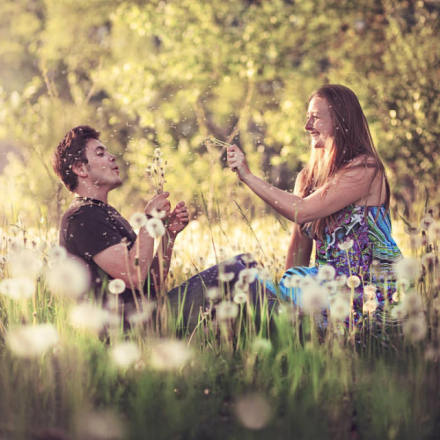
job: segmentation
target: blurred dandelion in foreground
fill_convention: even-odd
[[[98,332],[102,330],[105,325],[108,321],[109,317],[109,312],[95,305],[87,303],[83,303],[73,307],[70,312],[69,316],[71,325],[76,328],[81,329],[88,330],[94,332]]]
[[[7,334],[6,341],[9,348],[16,356],[27,358],[40,356],[57,343],[59,339],[58,332],[52,324],[40,324],[38,325],[27,325],[10,330]]]
[[[148,220],[146,224],[147,230],[149,234],[152,238],[157,239],[161,238],[165,233],[165,228],[162,221],[160,219],[156,218],[152,218]]]
[[[376,300],[376,293],[377,289],[375,285],[369,284],[371,285],[365,285],[363,288],[364,294],[364,300],[369,301]]]
[[[72,258],[66,258],[66,259],[56,261],[50,268],[49,266],[46,272],[46,280],[49,290],[53,293],[74,298],[77,298],[83,294],[88,290],[90,283],[90,275],[86,266],[77,260]]]
[[[247,302],[247,296],[246,292],[243,291],[239,291],[235,293],[233,297],[233,301],[237,304],[243,304]]]
[[[270,340],[265,338],[256,337],[252,343],[251,347],[251,351],[254,353],[259,354],[267,354],[271,352],[272,348],[272,344]]]
[[[415,258],[411,257],[407,257],[401,259],[393,265],[394,272],[399,279],[399,281],[404,280],[408,281],[412,281],[416,280],[419,276],[421,271],[420,262]]]
[[[302,298],[302,307],[306,313],[316,313],[321,311],[328,307],[329,298],[327,290],[321,286],[317,285],[313,285],[303,289]]]
[[[331,319],[333,319],[337,321],[341,321],[346,319],[349,315],[351,310],[351,306],[350,301],[346,298],[341,297],[343,296],[337,296],[335,300],[331,302],[330,307],[330,315]]]
[[[346,281],[346,284],[349,288],[354,289],[358,287],[361,283],[361,281],[359,277],[355,275],[352,275],[348,277]]]
[[[117,414],[110,410],[100,411],[89,411],[80,412],[76,420],[76,428],[77,438],[88,440],[120,440],[125,439],[127,434],[125,425]]]
[[[234,303],[229,301],[221,301],[216,307],[216,316],[219,321],[223,321],[236,318],[238,314],[238,308],[237,304]]]
[[[222,290],[217,287],[211,287],[206,290],[205,295],[208,300],[212,302],[215,302],[221,299],[222,297]]]
[[[1,294],[13,300],[23,300],[28,299],[32,297],[35,291],[35,281],[31,279],[27,278],[11,278],[0,281],[0,294]]]
[[[378,303],[376,299],[371,299],[373,300],[368,300],[363,303],[363,313],[370,314],[374,313],[376,310],[378,306]]]
[[[56,245],[56,246],[51,247],[48,252],[48,260],[52,262],[59,260],[62,260],[67,257],[67,252],[65,248],[61,246]]]
[[[329,265],[321,265],[318,270],[318,276],[317,274],[318,279],[325,281],[329,281],[334,279],[336,272],[333,266]]]
[[[287,276],[283,279],[283,280],[285,287],[290,288],[296,288],[300,286],[302,279],[302,277],[298,275],[294,274],[295,275]]]
[[[258,273],[257,269],[253,268],[248,268],[241,270],[239,273],[238,281],[239,283],[243,283],[250,284],[254,282],[256,278]]]
[[[243,426],[249,429],[258,430],[264,428],[269,423],[271,416],[271,407],[265,398],[258,394],[254,393],[242,397],[238,399],[235,405],[235,414]]]
[[[117,367],[124,369],[128,368],[135,363],[140,360],[141,356],[140,350],[136,344],[132,342],[123,342],[114,346],[111,350],[110,355],[112,360]]]
[[[170,339],[165,339],[155,342],[151,349],[150,363],[153,368],[161,371],[168,370],[174,370],[179,369],[186,365],[192,357],[192,350],[182,341]]]
[[[10,274],[14,278],[28,278],[34,280],[37,278],[40,273],[43,266],[41,255],[37,251],[30,249],[20,249],[20,250],[10,253],[8,261],[8,266]]]
[[[115,295],[118,295],[124,292],[126,286],[124,281],[120,279],[114,279],[109,282],[108,287],[109,292]]]
[[[272,279],[273,278],[271,273],[267,268],[263,267],[258,267],[260,268],[257,268],[259,278],[263,281],[271,281]]]
[[[425,319],[423,315],[419,313],[419,315],[408,318],[403,324],[403,331],[406,337],[412,342],[418,342],[425,338],[427,331],[427,327]]]
[[[404,309],[405,313],[409,315],[413,314],[417,314],[423,311],[423,305],[421,297],[414,291],[413,291],[404,295],[402,301],[402,308]]]

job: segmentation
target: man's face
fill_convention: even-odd
[[[109,191],[121,185],[122,181],[119,173],[119,169],[116,163],[115,158],[99,140],[95,139],[89,139],[86,146],[85,154],[88,162],[85,166],[87,173],[87,177],[91,184],[101,187],[107,187]]]

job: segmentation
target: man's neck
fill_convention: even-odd
[[[81,197],[84,197],[92,199],[99,200],[105,203],[108,203],[108,191],[98,187],[91,187],[83,188],[85,187],[80,187],[75,190],[76,194]]]

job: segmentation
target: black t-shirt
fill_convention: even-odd
[[[97,296],[106,294],[102,291],[103,277],[112,278],[107,274],[92,260],[94,256],[111,246],[118,244],[125,238],[128,249],[132,247],[137,237],[134,231],[127,220],[123,218],[117,210],[104,202],[94,199],[77,197],[63,216],[60,229],[60,245],[66,248],[69,253],[79,257],[86,262],[90,270],[92,283]],[[128,288],[120,295],[124,302],[131,302],[133,298],[132,291]],[[153,286],[149,285],[150,293],[154,297]]]

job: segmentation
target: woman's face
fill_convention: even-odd
[[[329,106],[326,99],[315,95],[310,101],[307,113],[307,120],[305,128],[309,133],[311,137],[311,144],[312,148],[326,148],[332,147],[334,138],[333,121],[330,112]]]

